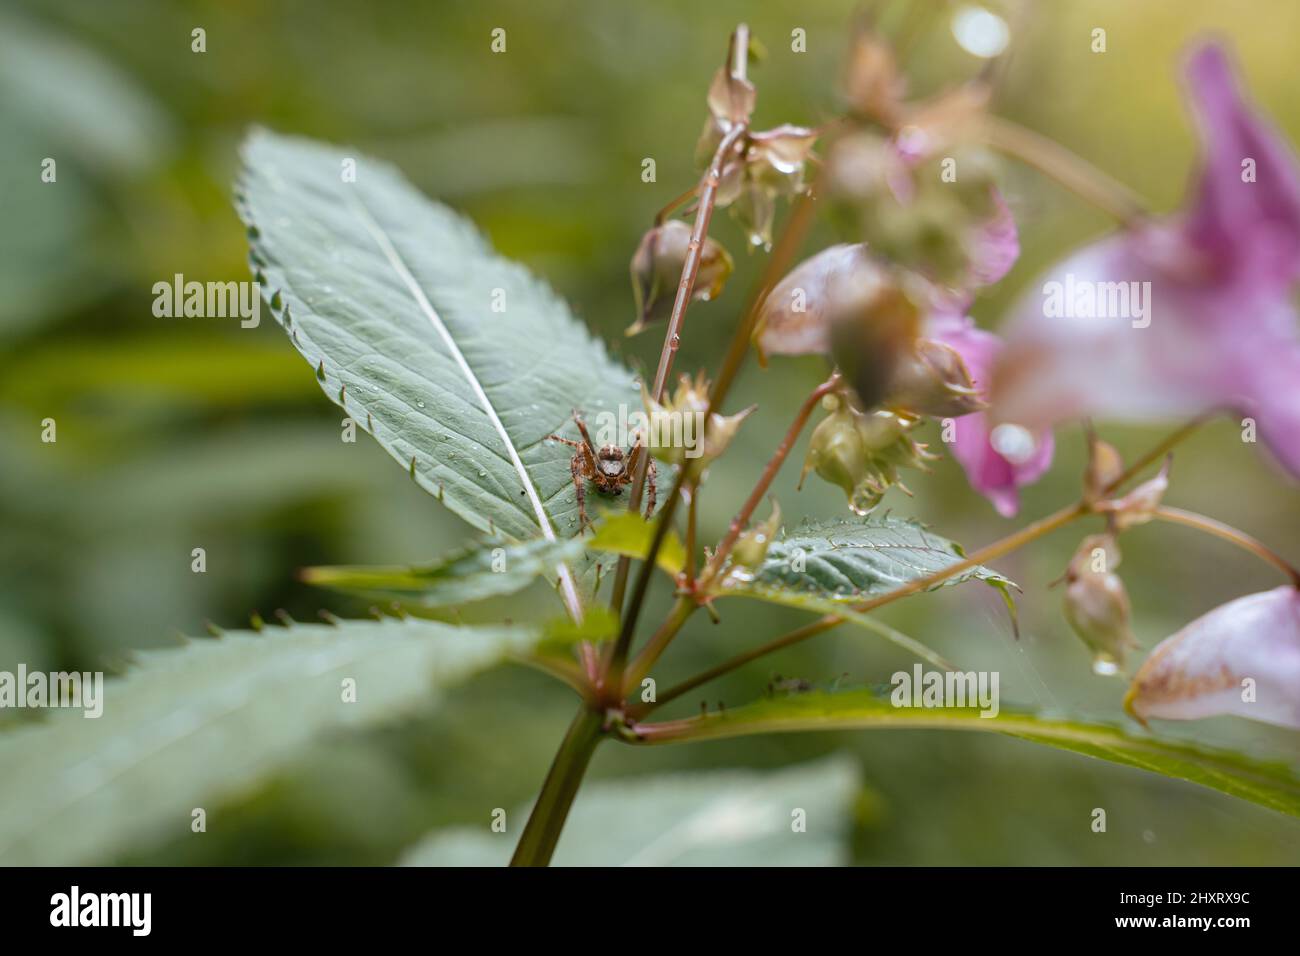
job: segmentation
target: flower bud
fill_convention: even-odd
[[[686,375],[681,376],[677,387],[666,405],[652,399],[643,384],[642,397],[650,428],[645,442],[653,455],[666,463],[679,466],[690,461],[699,461],[702,467],[723,453],[743,420],[755,409],[754,405],[730,417],[714,412],[706,424],[704,419],[709,403],[709,385],[702,373],[693,381]]]
[[[1131,607],[1124,585],[1114,569],[1119,564],[1119,551],[1113,535],[1103,534],[1086,537],[1071,560],[1065,576],[1066,586],[1063,607],[1065,617],[1071,628],[1093,652],[1093,671],[1100,675],[1114,675],[1123,667],[1128,650],[1138,646],[1132,634],[1130,625]]]
[[[753,338],[761,363],[766,364],[766,355],[771,355],[830,354],[830,320],[854,275],[859,273],[876,275],[879,267],[870,258],[864,245],[839,244],[828,248],[798,264],[772,288],[762,303]]]
[[[890,269],[872,273],[856,273],[845,286],[842,296],[830,312],[831,356],[865,408],[877,407],[890,397],[901,364],[908,361],[915,347],[921,322],[921,312],[916,300],[899,276]],[[963,367],[960,358],[953,353],[957,365]]]
[[[832,412],[813,431],[800,482],[800,486],[810,471],[846,492],[850,509],[860,515],[866,515],[877,506],[889,488],[896,485],[906,491],[899,479],[898,469],[904,466],[926,471],[925,462],[936,457],[927,452],[924,445],[913,440],[907,432],[919,422],[885,411],[863,413],[842,396],[830,395],[823,402]]]
[[[626,330],[628,335],[637,334],[650,324],[667,319],[671,314],[682,272],[690,246],[691,227],[679,220],[670,220],[662,225],[652,228],[642,238],[631,261],[630,270],[637,313],[636,322]],[[699,267],[692,294],[692,299],[708,301],[720,294],[733,268],[732,259],[723,246],[711,238],[705,240],[701,253]]]
[[[724,132],[730,129],[733,124],[747,121],[752,113],[756,102],[756,90],[751,82],[733,74],[729,65],[718,69],[715,73],[707,94],[707,102],[711,116],[721,125]]]
[[[885,404],[918,416],[945,417],[959,417],[985,408],[962,356],[952,347],[936,340],[922,338],[916,340],[911,351],[901,356],[894,370]]]
[[[747,568],[757,568],[762,562],[781,525],[781,511],[778,503],[774,499],[772,513],[767,521],[746,531],[739,536],[731,552],[731,564]]]
[[[865,201],[886,194],[892,194],[896,197],[910,195],[912,188],[910,172],[894,143],[873,132],[861,131],[846,134],[837,139],[829,149],[827,159],[827,193],[833,199],[849,203]]]

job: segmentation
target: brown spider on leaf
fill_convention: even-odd
[[[579,512],[580,530],[593,526],[585,511],[586,481],[592,482],[598,492],[607,495],[620,495],[624,485],[630,484],[642,458],[647,452],[638,433],[634,447],[627,454],[618,445],[605,445],[597,450],[579,413],[575,409],[573,418],[582,436],[581,443],[555,435],[548,436],[549,440],[559,441],[576,449],[571,460],[571,470]],[[656,465],[652,457],[647,460],[647,517],[652,516],[656,503]]]

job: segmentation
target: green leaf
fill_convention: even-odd
[[[443,690],[493,665],[512,652],[527,652],[534,637],[520,630],[457,628],[429,620],[387,620],[268,628],[261,633],[231,632],[216,639],[187,641],[182,648],[143,653],[125,677],[104,682],[102,717],[89,719],[79,710],[51,710],[48,720],[0,735],[0,865],[78,865],[110,861],[126,850],[189,833],[193,808],[207,808],[252,786],[325,730],[381,721],[420,701],[437,700]],[[344,701],[343,679],[355,680],[355,701]]]
[[[810,523],[772,543],[762,564],[751,573],[731,574],[720,587],[720,593],[741,594],[820,610],[851,605],[883,594],[960,562],[964,558],[960,546],[931,532],[914,520],[885,517],[856,521],[839,520]],[[938,588],[978,579],[1003,589],[1012,583],[997,571],[977,565],[946,579]]]
[[[580,531],[568,447],[545,439],[554,432],[576,433],[570,421],[574,408],[590,416],[641,405],[632,374],[613,360],[552,291],[525,269],[497,256],[469,222],[419,193],[392,166],[351,151],[256,130],[245,143],[239,207],[250,234],[252,266],[276,318],[317,375],[323,390],[410,472],[414,480],[475,527],[516,540],[576,536]],[[566,583],[571,611],[577,597]]]
[[[733,770],[644,776],[591,783],[579,791],[552,861],[559,866],[822,866],[847,864],[853,804],[861,787],[857,764],[848,757],[833,758],[774,771]],[[511,836],[491,833],[486,825],[438,830],[408,852],[401,862],[409,866],[490,866],[508,863],[515,841]],[[508,816],[513,834],[527,818],[527,806]],[[796,810],[801,810],[806,832],[795,831]]]
[[[559,618],[546,623],[542,629],[542,636],[537,648],[539,653],[571,655],[572,648],[583,642],[598,644],[611,640],[618,634],[620,620],[607,605],[594,605],[588,609],[581,623],[576,623],[568,618]]]
[[[609,516],[600,522],[593,537],[587,542],[588,550],[609,552],[642,560],[649,551],[656,525],[635,512],[624,511]],[[662,543],[656,558],[656,565],[674,578],[685,566],[686,560],[685,548],[675,532],[670,529]]]
[[[1283,764],[1265,762],[1234,753],[1204,749],[1184,743],[1131,733],[1115,726],[1003,710],[993,717],[981,717],[978,708],[937,708],[897,707],[865,690],[836,693],[811,693],[775,698],[698,717],[637,727],[646,744],[708,740],[772,732],[926,728],[994,732],[1018,737],[1205,786],[1293,816],[1300,816],[1300,777]]]
[[[0,336],[30,332],[38,323],[85,308],[117,284],[140,281],[130,267],[139,251],[105,253],[106,238],[123,233],[123,223],[105,224],[104,213],[129,207],[140,215],[151,198],[123,188],[129,178],[154,170],[167,161],[174,139],[172,124],[147,89],[94,47],[72,38],[83,30],[51,29],[16,11],[17,4],[3,4],[0,21],[0,169],[32,171],[30,176],[9,178],[3,196],[4,227],[0,233]],[[55,182],[42,182],[46,161],[55,160]]]
[[[954,669],[952,664],[919,642],[862,613],[856,613],[852,606],[960,562],[964,557],[959,545],[932,533],[915,521],[886,517],[856,521],[836,520],[802,525],[796,533],[773,541],[762,564],[754,570],[732,569],[713,589],[717,595],[745,597],[824,614],[834,614],[877,634],[942,669]],[[979,579],[998,589],[1014,613],[1009,591],[1014,585],[998,572],[980,565],[967,569],[942,582],[937,588]]]
[[[456,605],[514,593],[526,587],[558,563],[571,561],[581,556],[584,550],[582,539],[547,540],[541,538],[517,544],[479,544],[452,555],[434,564],[405,567],[363,567],[357,566],[311,567],[303,569],[301,579],[308,583],[378,599],[434,607]]]
[[[91,175],[141,172],[157,166],[167,155],[173,140],[171,123],[149,91],[96,49],[73,40],[70,32],[48,30],[36,21],[6,13],[0,20],[0,113],[13,123],[31,127],[22,131],[44,147],[75,147],[69,158],[82,164]]]

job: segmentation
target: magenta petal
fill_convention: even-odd
[[[1198,119],[1204,155],[1194,202],[1186,221],[1186,236],[1201,252],[1211,257],[1218,269],[1249,273],[1261,279],[1287,284],[1300,275],[1300,174],[1290,149],[1245,103],[1227,55],[1219,45],[1207,44],[1195,50],[1187,65],[1187,80]],[[1253,163],[1253,178],[1245,170]]]
[[[956,419],[954,423],[953,457],[963,466],[972,487],[987,498],[1003,517],[1013,517],[1019,509],[1019,488],[1038,479],[1050,465],[1054,450],[1051,432],[1045,432],[1040,438],[1032,456],[1024,462],[1013,463],[995,450],[990,441],[990,424],[984,412],[977,412]],[[957,320],[950,316],[941,316],[928,329],[928,334],[958,351],[970,372],[975,385],[986,395],[991,371],[1002,344],[996,335],[976,328],[969,318]]]

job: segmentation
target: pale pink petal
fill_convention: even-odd
[[[871,261],[864,244],[839,244],[828,248],[797,265],[774,286],[763,302],[755,333],[756,342],[762,352],[770,355],[829,354],[831,349],[830,325],[837,294],[850,286],[855,276],[874,274],[879,269]]]
[[[1300,275],[1300,174],[1289,148],[1256,117],[1241,97],[1225,54],[1213,45],[1198,49],[1189,61],[1188,82],[1204,140],[1202,168],[1187,212],[1098,241],[1073,255],[1031,285],[1002,329],[1009,345],[999,359],[992,390],[992,420],[1041,429],[1061,421],[1085,417],[1118,420],[1180,420],[1212,409],[1229,409],[1257,418],[1260,435],[1283,465],[1300,476],[1300,340],[1290,284]],[[1088,293],[1109,306],[1088,313],[1071,290]],[[1121,292],[1142,308],[1114,309],[1109,290]],[[1254,162],[1255,182],[1243,180],[1243,161]]]
[[[992,392],[996,418],[1034,429],[1085,416],[1124,420],[1183,418],[1224,402],[1226,391],[1213,324],[1198,321],[1201,313],[1221,307],[1215,288],[1188,284],[1162,270],[1159,258],[1168,237],[1161,226],[1115,236],[1083,249],[1035,281],[1017,303],[1002,330],[1008,346],[999,359]]]
[[[1183,720],[1230,714],[1300,730],[1300,592],[1290,585],[1233,600],[1206,614],[1157,646],[1136,674],[1126,699],[1126,706],[1136,717]]]
[[[995,189],[992,194],[996,210],[993,216],[973,230],[968,239],[972,287],[986,286],[996,283],[1006,275],[1019,257],[1020,249],[1017,226],[999,191]]]

